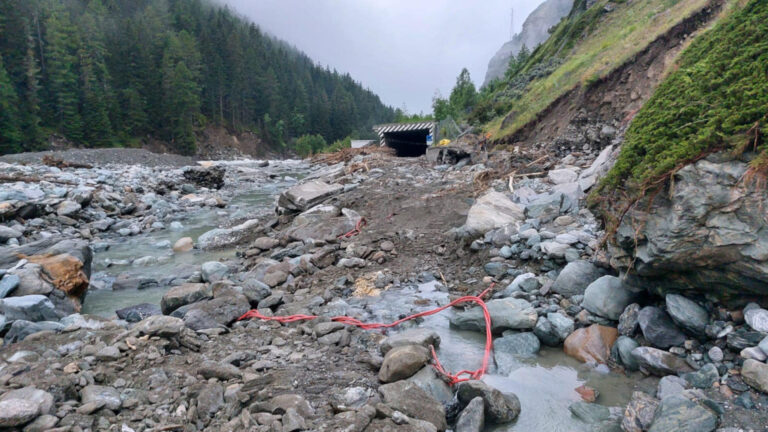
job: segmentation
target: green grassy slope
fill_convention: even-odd
[[[497,139],[511,135],[568,91],[606,76],[645,48],[655,39],[689,16],[708,4],[708,0],[643,0],[639,1],[613,0],[599,0],[589,10],[584,10],[584,0],[577,0],[572,13],[557,26],[549,40],[536,49],[521,73],[523,75],[540,65],[555,59],[560,59],[559,65],[549,74],[535,79],[528,83],[522,95],[503,102],[511,116],[502,130],[503,117],[496,118],[485,127]]]
[[[768,0],[751,0],[739,6],[713,28],[695,39],[678,60],[678,68],[665,79],[651,98],[638,113],[627,132],[622,150],[616,164],[594,194],[615,193],[615,188],[627,188],[629,197],[641,194],[648,186],[658,183],[680,166],[714,149],[731,149],[737,152],[756,149],[762,153],[753,161],[753,168],[764,169],[768,164],[768,146],[763,138],[768,131],[768,25]]]

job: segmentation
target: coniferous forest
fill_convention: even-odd
[[[368,134],[373,123],[392,121],[396,112],[350,77],[319,66],[302,53],[260,30],[257,26],[229,10],[203,0],[0,0],[0,154],[45,149],[51,135],[61,136],[81,147],[134,146],[148,136],[165,141],[177,153],[194,154],[196,133],[207,126],[223,126],[233,132],[255,130],[262,140],[276,149],[283,149],[305,134],[319,134],[330,142],[352,135]]]

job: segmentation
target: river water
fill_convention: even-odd
[[[82,312],[112,317],[115,310],[140,303],[158,304],[167,287],[164,283],[175,277],[184,278],[199,268],[203,262],[234,257],[234,250],[195,251],[175,255],[166,244],[188,236],[196,240],[200,234],[218,227],[221,221],[272,212],[277,194],[307,173],[307,167],[282,167],[278,164],[271,178],[248,186],[233,194],[226,209],[206,209],[181,215],[179,220],[184,228],[177,231],[166,229],[143,235],[108,239],[109,249],[94,254],[93,277],[109,286],[117,277],[139,277],[157,279],[161,285],[140,290],[134,289],[115,290],[105,289],[89,291]],[[568,409],[569,405],[582,399],[574,389],[585,384],[599,391],[598,403],[611,407],[625,407],[639,378],[583,364],[565,355],[562,348],[543,347],[538,356],[520,359],[518,364],[502,375],[492,364],[483,380],[504,392],[514,392],[520,399],[522,411],[515,423],[486,428],[491,431],[537,432],[542,431],[558,432],[591,431],[595,427],[573,417]],[[351,314],[370,321],[390,322],[400,318],[403,313],[413,313],[449,303],[449,296],[435,281],[416,285],[405,286],[384,291],[378,296],[334,302],[327,308],[330,315]],[[442,337],[437,356],[447,370],[477,369],[481,365],[485,341],[484,333],[451,329],[448,319],[450,309],[439,314],[427,317],[417,323],[404,324],[405,328],[416,325],[432,329]],[[125,262],[142,256],[156,256],[160,262],[146,267],[134,267]],[[157,247],[164,240],[166,246]]]

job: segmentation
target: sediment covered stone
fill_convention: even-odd
[[[588,327],[576,330],[564,341],[564,349],[566,354],[583,362],[590,363],[599,363],[603,364],[607,363],[610,356],[612,346],[618,337],[618,331],[614,328],[594,324]]]

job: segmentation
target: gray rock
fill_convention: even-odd
[[[163,314],[159,306],[155,304],[145,303],[136,305],[127,307],[115,311],[118,318],[126,321],[130,323],[138,322],[150,316]]]
[[[384,358],[381,368],[378,375],[380,381],[387,383],[404,379],[413,375],[421,369],[430,359],[430,353],[425,347],[418,345],[405,345],[396,347],[388,351]]]
[[[0,299],[7,297],[11,293],[18,287],[20,283],[20,279],[18,275],[12,274],[6,274],[0,281]]]
[[[547,176],[549,180],[552,184],[558,185],[562,184],[575,182],[578,178],[578,174],[572,169],[553,169],[548,172]]]
[[[41,295],[25,295],[27,296],[5,298],[0,300],[0,314],[4,314],[8,321],[20,320],[33,321],[57,321],[61,316],[56,312],[54,304],[45,296]]]
[[[425,328],[414,328],[386,337],[380,344],[380,350],[382,354],[386,354],[390,350],[395,347],[407,345],[420,345],[426,348],[432,346],[438,349],[440,342],[440,336],[433,330]]]
[[[241,372],[237,367],[231,364],[211,361],[204,361],[198,368],[197,373],[201,375],[206,379],[215,378],[224,381],[241,377]]]
[[[401,412],[413,418],[424,420],[432,424],[441,432],[448,428],[443,405],[434,399],[426,392],[414,383],[407,381],[398,381],[393,383],[383,385],[379,387],[379,392],[384,403],[393,409]]]
[[[257,307],[260,302],[271,295],[272,291],[269,286],[262,282],[252,278],[244,282],[242,286],[242,294],[247,297],[252,307]]]
[[[659,407],[655,418],[648,432],[666,432],[670,431],[683,432],[710,432],[715,430],[717,426],[717,416],[710,410],[689,399],[683,395],[673,395],[662,400]]]
[[[98,351],[95,355],[96,359],[103,361],[113,361],[119,359],[121,355],[119,349],[115,346],[108,346]]]
[[[742,328],[726,335],[726,343],[728,347],[734,350],[742,350],[746,348],[758,345],[768,334],[763,332],[747,331],[743,328]]]
[[[707,354],[710,359],[715,362],[722,362],[724,358],[724,354],[721,348],[717,347],[718,346],[714,346],[708,350]]]
[[[657,399],[662,400],[673,395],[682,394],[686,388],[687,384],[686,380],[680,377],[672,375],[667,375],[669,376],[662,377],[657,388]]]
[[[554,347],[557,346],[563,342],[565,338],[560,338],[560,335],[556,331],[554,327],[547,317],[540,316],[533,330],[533,332],[541,342],[545,345]]]
[[[293,408],[289,408],[283,415],[281,420],[282,426],[282,432],[291,432],[303,430],[307,429],[305,419]]]
[[[0,401],[13,400],[23,400],[34,403],[38,408],[39,414],[51,414],[54,410],[54,396],[47,392],[31,386],[9,391],[0,396]]]
[[[501,299],[492,300],[486,303],[487,308],[491,317],[492,329],[496,333],[511,329],[532,329],[535,325],[538,319],[537,313],[530,303],[523,299],[505,298]],[[485,321],[482,309],[477,306],[466,311],[456,313],[449,318],[452,325],[463,330],[485,331]]]
[[[516,395],[509,393],[503,393],[497,389],[493,388],[481,381],[473,380],[460,383],[457,390],[457,397],[460,403],[467,405],[476,397],[482,398],[484,403],[485,415],[486,420],[491,423],[508,423],[514,421],[520,413],[521,408],[519,400]]]
[[[502,227],[506,225],[521,223],[525,218],[523,207],[511,201],[506,194],[494,191],[490,191],[483,196],[477,199],[468,212],[465,228],[468,232],[476,234],[483,234],[494,229]]]
[[[632,351],[640,345],[632,338],[621,335],[616,341],[611,349],[612,357],[620,363],[627,371],[635,371],[639,369],[639,366],[636,360],[632,355]]]
[[[741,349],[740,356],[745,359],[752,359],[763,362],[768,358],[764,352],[758,347],[750,347]]]
[[[255,240],[252,244],[253,247],[260,249],[264,251],[273,249],[281,243],[278,239],[270,237],[260,237]]]
[[[337,322],[322,322],[315,325],[313,329],[315,336],[320,337],[324,336],[330,333],[342,330],[346,327],[343,323]]]
[[[59,204],[56,208],[56,213],[60,216],[71,216],[75,214],[81,210],[81,205],[76,202],[68,200],[65,200]]]
[[[639,325],[639,313],[641,309],[638,303],[634,303],[627,306],[619,318],[618,328],[619,334],[630,337],[633,337]]]
[[[525,332],[521,333],[509,333],[500,338],[495,339],[493,344],[494,348],[494,355],[501,354],[526,357],[534,356],[540,351],[540,342],[537,336],[530,332]]]
[[[42,268],[39,264],[27,263],[21,268],[14,271],[20,280],[18,285],[14,292],[14,296],[39,295],[49,295],[54,289],[54,287],[45,276]]]
[[[0,225],[0,243],[5,243],[11,239],[16,239],[22,237],[23,233],[15,229],[2,225]]]
[[[622,421],[622,430],[628,432],[639,432],[646,431],[650,428],[660,401],[645,393],[637,391],[636,390],[632,395],[631,399],[625,409]]]
[[[474,397],[460,413],[456,422],[455,432],[481,432],[484,427],[484,403],[482,397]]]
[[[31,401],[20,399],[8,399],[0,401],[0,427],[6,428],[22,426],[36,418],[39,414],[39,405]]]
[[[201,268],[201,272],[203,281],[208,282],[215,282],[225,278],[224,277],[229,273],[229,268],[224,264],[220,262],[216,261],[210,261],[202,264]]]
[[[716,382],[720,379],[717,367],[713,363],[708,363],[697,371],[686,373],[681,376],[691,387],[703,389],[711,388],[715,382]]]
[[[212,298],[213,296],[211,285],[200,283],[187,283],[170,288],[162,297],[160,305],[163,314],[169,314],[180,307],[185,305]]]
[[[667,313],[656,307],[648,306],[640,311],[638,318],[639,325],[645,338],[654,346],[660,348],[667,348],[682,345],[685,340],[685,336],[674,324]]]
[[[55,427],[59,423],[59,418],[54,415],[46,414],[37,418],[33,421],[25,426],[23,430],[25,432],[44,432],[49,431]]]
[[[83,388],[80,393],[82,403],[84,404],[93,402],[96,403],[103,403],[105,407],[111,410],[116,411],[120,409],[122,405],[120,394],[116,388],[96,385],[90,385]]]
[[[620,278],[612,276],[603,276],[590,284],[586,289],[584,293],[584,299],[581,305],[589,311],[597,315],[613,320],[618,320],[625,308],[635,300],[637,296],[635,292],[629,290],[623,286]]]
[[[764,393],[768,393],[768,365],[764,363],[751,359],[746,359],[742,367],[741,374],[744,381],[755,389]]]
[[[212,299],[192,304],[184,316],[184,321],[185,325],[193,330],[200,330],[224,327],[229,325],[250,310],[250,304],[247,298],[241,294],[235,294]]]
[[[768,336],[764,337],[758,346],[767,356],[768,354]]]
[[[569,405],[569,410],[573,415],[586,423],[591,424],[598,423],[607,419],[610,418],[610,410],[606,407],[598,404],[579,401]]]
[[[59,332],[64,330],[65,326],[59,322],[49,321],[32,322],[24,320],[16,320],[11,325],[4,337],[5,344],[8,344],[21,341],[32,334],[44,331],[48,331]]]
[[[315,416],[315,411],[309,403],[303,396],[296,394],[284,394],[273,397],[267,402],[271,409],[272,414],[281,414],[287,412],[288,409],[294,409],[302,416],[306,418],[311,418]]]
[[[315,180],[307,182],[303,184],[292,187],[281,194],[278,200],[278,206],[295,211],[304,211],[319,204],[333,196],[341,193],[345,188],[339,184],[328,184],[324,182]]]
[[[185,325],[183,320],[174,317],[161,315],[155,315],[144,319],[136,324],[133,329],[140,335],[157,336],[168,338],[179,335],[183,329]]]
[[[224,405],[224,393],[221,385],[214,382],[213,383],[209,382],[202,388],[197,396],[197,408],[198,418],[204,421],[216,415]]]
[[[199,248],[204,250],[220,248],[237,244],[251,236],[253,232],[257,231],[261,226],[261,222],[257,219],[252,219],[230,228],[219,228],[208,231],[198,237],[197,242]]]
[[[672,375],[680,373],[690,372],[692,369],[685,360],[666,351],[650,347],[639,347],[632,350],[632,355],[638,363],[641,369],[653,374],[660,376]]]
[[[768,332],[768,310],[760,308],[754,308],[756,309],[751,309],[745,312],[744,315],[745,322],[753,329],[760,332]]]
[[[415,374],[409,378],[407,380],[417,385],[441,403],[449,403],[453,398],[453,391],[450,387],[435,370],[431,365],[425,366]]]
[[[673,321],[682,328],[688,331],[695,336],[701,337],[705,335],[705,329],[709,321],[709,315],[705,309],[695,302],[677,294],[667,294],[666,299],[667,310]]]
[[[593,264],[587,261],[579,260],[567,264],[560,273],[552,286],[552,291],[568,297],[575,295],[579,295],[583,294],[589,285],[603,275],[602,271]]]

